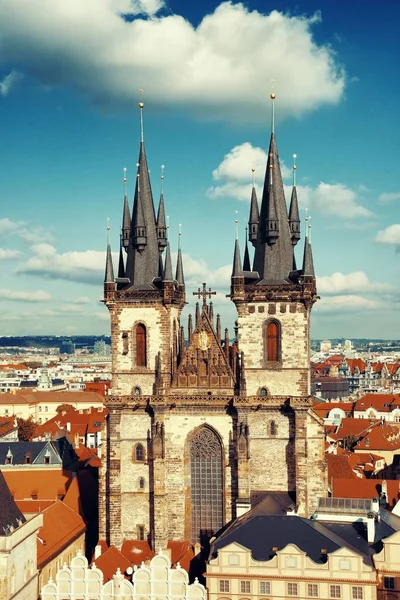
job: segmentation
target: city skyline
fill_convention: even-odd
[[[232,335],[235,310],[228,298],[237,217],[242,257],[254,168],[259,202],[271,127],[269,94],[273,85],[276,96],[276,136],[289,199],[293,154],[297,154],[297,184],[302,223],[302,237],[296,257],[301,263],[306,207],[312,220],[312,241],[318,291],[321,296],[312,313],[312,338],[347,337],[400,338],[395,322],[400,288],[395,285],[399,270],[400,221],[395,139],[391,133],[400,124],[397,110],[398,86],[391,74],[395,71],[398,46],[396,24],[400,9],[395,3],[384,3],[376,29],[376,6],[365,2],[341,3],[302,3],[301,12],[293,2],[206,3],[191,8],[181,1],[129,0],[70,2],[67,11],[58,0],[39,12],[40,0],[21,0],[12,5],[0,0],[0,126],[2,131],[1,168],[0,260],[2,272],[0,335],[109,333],[109,313],[100,303],[105,263],[106,223],[110,218],[112,252],[118,253],[123,197],[122,170],[126,166],[131,209],[139,144],[139,88],[144,88],[144,135],[156,206],[161,187],[161,164],[165,165],[164,191],[172,251],[176,251],[179,227],[182,223],[182,250],[190,313],[194,311],[193,291],[204,281],[217,291],[214,306]]]

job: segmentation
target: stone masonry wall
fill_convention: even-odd
[[[309,312],[301,302],[288,303],[284,302],[273,303],[255,302],[238,305],[238,333],[239,349],[244,352],[246,384],[247,395],[257,395],[261,387],[266,387],[270,395],[280,395],[295,396],[308,395],[310,390],[309,367]],[[281,359],[280,364],[268,365],[265,360],[264,328],[266,323],[270,318],[279,322],[281,326]]]

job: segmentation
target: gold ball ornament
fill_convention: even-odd
[[[270,97],[273,101],[276,97],[276,94],[275,93],[271,93],[270,96]]]

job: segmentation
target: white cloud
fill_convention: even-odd
[[[20,80],[23,76],[18,72],[13,70],[0,81],[0,94],[3,96],[7,96]]]
[[[375,240],[381,243],[392,244],[398,246],[400,245],[400,224],[392,224],[392,225],[383,230],[379,231],[376,236]]]
[[[85,296],[82,296],[70,301],[70,303],[73,304],[89,304],[92,302],[89,298]]]
[[[382,193],[378,198],[378,202],[383,203],[383,204],[392,202],[400,200],[400,192],[395,192],[393,193]]]
[[[341,294],[351,292],[370,292],[381,291],[381,292],[394,290],[392,286],[386,284],[374,283],[370,282],[365,272],[361,271],[358,271],[346,274],[337,272],[329,276],[317,277],[317,288],[319,293],[324,294]]]
[[[379,309],[382,305],[378,301],[355,295],[340,295],[321,298],[316,304],[314,310],[318,312],[334,313],[339,312],[373,310]]]
[[[264,180],[267,160],[267,153],[259,147],[253,147],[250,142],[245,142],[240,145],[234,147],[227,153],[222,161],[213,172],[213,179],[222,183],[211,187],[206,191],[208,196],[216,199],[227,198],[249,202],[251,197],[251,168],[256,167],[255,176],[257,196],[260,202],[262,195],[262,184]],[[340,183],[327,184],[321,181],[317,187],[297,185],[297,191],[299,206],[319,213],[325,216],[332,216],[344,219],[351,219],[371,217],[373,212],[361,205],[363,199],[362,194],[364,190],[362,186],[358,186],[355,191]],[[284,180],[290,177],[292,171],[281,162],[282,176]],[[291,185],[285,185],[286,198],[290,199]]]
[[[42,302],[51,300],[51,295],[41,290],[38,290],[34,292],[28,291],[14,291],[6,289],[0,289],[0,300],[24,301],[29,302]]]
[[[25,243],[30,244],[44,241],[49,242],[53,240],[53,237],[51,233],[44,229],[21,221],[13,221],[7,218],[2,218],[0,221],[0,237],[6,237],[11,234],[22,239]]]
[[[0,248],[0,260],[13,260],[18,258],[21,254],[21,252],[17,250],[7,249]]]
[[[0,30],[2,42],[2,62],[22,65],[25,71],[45,85],[68,85],[95,102],[106,106],[136,100],[141,85],[152,102],[188,108],[205,117],[244,121],[265,122],[267,98],[266,87],[270,78],[276,78],[277,116],[299,116],[322,105],[338,103],[343,95],[345,76],[330,46],[317,43],[313,37],[313,29],[320,20],[319,16],[292,16],[275,11],[267,15],[247,8],[243,3],[223,2],[196,27],[179,15],[154,16],[164,4],[159,0],[132,1],[124,0],[69,0],[67,9],[64,0],[20,0],[10,3],[0,2]],[[146,18],[137,17],[140,12],[146,12]]]
[[[101,251],[97,251],[89,250],[80,252],[74,251],[59,254],[53,245],[45,243],[32,245],[32,250],[34,254],[22,265],[17,270],[17,274],[38,275],[50,279],[60,279],[81,282],[91,284],[100,285],[104,276],[105,262],[105,253]],[[117,257],[115,254],[114,259],[114,264],[116,264]]]

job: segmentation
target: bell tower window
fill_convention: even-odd
[[[266,362],[281,362],[281,327],[279,322],[274,320],[266,322],[265,333],[265,346]]]
[[[147,367],[147,336],[146,327],[142,324],[138,324],[136,327],[136,366]]]

